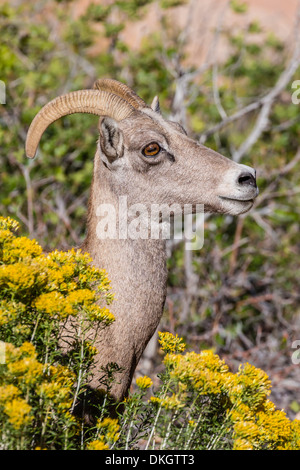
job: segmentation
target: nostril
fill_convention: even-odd
[[[254,176],[250,173],[243,173],[239,176],[238,181],[238,183],[243,186],[249,185],[255,187],[256,187],[256,180]]]

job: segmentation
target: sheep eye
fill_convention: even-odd
[[[147,157],[151,157],[155,156],[160,152],[161,148],[158,143],[153,142],[153,143],[148,144],[142,151],[143,155]]]

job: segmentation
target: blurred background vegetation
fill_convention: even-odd
[[[239,217],[207,215],[205,219],[205,243],[201,251],[185,251],[184,242],[169,241],[169,277],[167,302],[160,327],[184,338],[190,350],[212,348],[236,371],[239,364],[246,361],[268,372],[273,385],[272,401],[294,418],[300,410],[299,387],[300,378],[299,365],[292,363],[293,342],[300,339],[299,266],[300,149],[299,145],[300,125],[299,105],[292,104],[292,82],[300,77],[300,14],[295,12],[292,39],[288,45],[271,32],[265,30],[258,21],[249,20],[240,30],[223,25],[224,9],[211,35],[211,43],[202,62],[195,65],[189,54],[190,24],[178,26],[171,20],[184,3],[192,16],[197,0],[126,0],[89,2],[81,14],[73,15],[73,0],[0,3],[0,79],[6,83],[6,104],[0,105],[0,214],[14,218],[21,223],[23,234],[36,239],[46,249],[62,249],[80,244],[85,235],[85,219],[97,133],[97,117],[86,115],[74,115],[63,118],[48,129],[41,140],[38,157],[33,161],[27,161],[24,151],[26,133],[32,119],[44,104],[60,94],[83,88],[90,88],[97,77],[110,77],[127,83],[148,103],[158,94],[164,116],[181,122],[193,138],[239,162],[251,165],[257,169],[260,194],[251,213]],[[125,27],[147,17],[154,6],[158,20],[153,32],[148,32],[136,47],[130,47],[123,37]],[[154,337],[140,365],[140,371],[155,377],[161,362]],[[223,3],[232,15],[247,15],[247,5],[239,0]],[[222,60],[217,59],[216,52],[220,44],[228,51]]]

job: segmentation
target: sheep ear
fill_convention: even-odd
[[[113,163],[117,159],[122,157],[124,152],[123,134],[119,127],[117,123],[113,118],[105,117],[100,120],[99,126],[100,136],[100,146],[102,151],[105,155],[110,163]]]
[[[161,114],[160,103],[159,105],[159,100],[158,96],[155,96],[152,102],[151,106],[152,110],[158,113],[159,114]]]

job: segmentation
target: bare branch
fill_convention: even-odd
[[[200,137],[200,143],[204,143],[208,137],[219,131],[231,123],[239,119],[245,115],[260,108],[263,103],[263,97],[256,101],[252,103],[251,103],[225,119],[208,130],[202,133]]]
[[[222,28],[225,12],[229,5],[228,0],[219,15],[218,24],[206,56],[204,63],[199,66],[196,70],[192,71],[185,70],[180,63],[180,54],[177,54],[176,59],[176,66],[174,71],[174,64],[171,72],[175,82],[175,92],[172,107],[172,112],[171,119],[178,121],[185,127],[187,122],[186,111],[187,106],[186,101],[189,83],[209,68],[215,63],[214,57],[217,49],[217,45]],[[190,31],[191,20],[195,6],[195,0],[191,0],[190,2],[188,18],[186,25],[180,37],[180,45],[182,49],[186,45]],[[221,105],[218,93],[217,82],[214,83],[214,97],[220,111],[221,117],[226,117],[226,114]],[[166,55],[165,62],[169,61],[168,60]],[[168,69],[170,72],[170,67]]]
[[[297,17],[295,27],[295,44],[294,51],[290,60],[285,69],[280,76],[275,85],[267,94],[256,101],[248,105],[231,116],[225,117],[223,113],[219,113],[224,116],[222,121],[205,132],[201,135],[200,142],[204,143],[207,137],[222,129],[229,124],[237,120],[246,114],[258,109],[261,108],[253,128],[248,136],[238,149],[233,152],[233,158],[237,163],[248,152],[268,126],[270,113],[273,105],[277,97],[287,86],[300,64],[300,3],[297,10]]]
[[[220,115],[223,120],[227,119],[227,115],[221,103],[218,85],[218,67],[216,62],[213,67],[213,95],[215,104]]]

